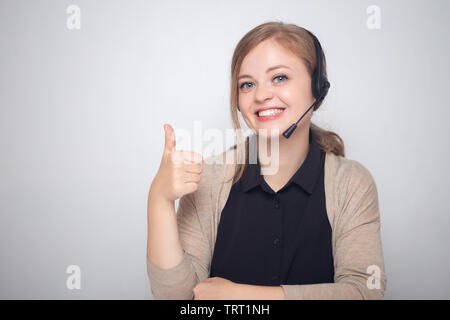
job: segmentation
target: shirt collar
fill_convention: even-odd
[[[320,160],[321,152],[310,127],[309,132],[309,148],[307,156],[301,166],[291,178],[285,186],[286,188],[292,182],[298,185],[309,194],[312,194],[316,182],[320,172]],[[241,179],[242,190],[246,192],[259,184],[263,189],[267,189],[267,185],[263,177],[260,173],[261,171],[260,164],[258,158],[257,164],[247,164]]]

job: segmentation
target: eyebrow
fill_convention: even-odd
[[[275,65],[277,66],[273,66],[267,69],[266,72],[267,73],[273,70],[280,68],[284,68],[291,69],[287,66],[283,65]],[[253,78],[249,75],[240,75],[238,78],[238,80],[242,78],[247,78],[245,77],[251,78]]]

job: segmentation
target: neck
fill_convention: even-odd
[[[309,150],[309,131],[310,125],[306,126],[299,126],[288,139],[281,135],[277,138],[279,146],[278,171],[275,175],[284,176],[291,176],[298,170],[306,158]],[[261,159],[268,157],[269,161],[268,163],[263,163],[260,161],[262,168],[268,167],[273,163],[272,157],[271,138],[267,138],[266,149],[262,149],[259,139],[258,140],[258,158]],[[262,153],[265,152],[265,157]]]

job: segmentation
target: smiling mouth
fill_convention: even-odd
[[[276,115],[281,113],[285,110],[282,108],[272,108],[274,109],[269,109],[258,112],[257,113],[257,114],[259,117],[270,116]]]
[[[285,109],[283,108],[270,108],[272,109],[268,109],[257,112],[255,114],[257,117],[259,121],[267,121],[276,119],[280,117],[283,113]]]

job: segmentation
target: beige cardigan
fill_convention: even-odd
[[[374,180],[369,171],[357,161],[326,153],[324,172],[324,183],[326,198],[326,207],[329,221],[332,228],[332,243],[334,263],[334,283],[329,283],[302,285],[281,285],[286,299],[383,299],[387,280],[385,273],[380,232],[380,220],[377,188]],[[234,165],[225,162],[235,149],[230,149],[218,155],[204,159],[200,182],[196,191],[180,198],[177,213],[177,219],[180,241],[185,252],[183,259],[179,264],[169,269],[162,269],[153,264],[147,259],[147,270],[154,299],[193,299],[193,289],[196,285],[209,277],[211,263],[221,212],[228,198],[232,183],[219,183],[233,177]]]

